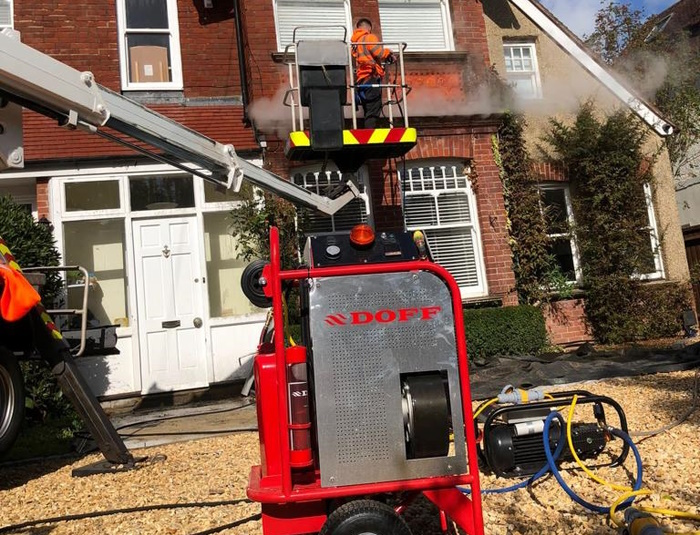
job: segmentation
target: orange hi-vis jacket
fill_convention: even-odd
[[[40,296],[33,287],[24,277],[21,272],[15,270],[4,264],[0,264],[0,317],[9,322],[14,322],[24,317],[36,304],[40,302]]]
[[[351,40],[353,44],[352,52],[356,63],[356,82],[360,82],[365,81],[371,78],[382,78],[385,72],[381,62],[386,59],[391,55],[391,51],[383,47],[379,42],[378,38],[364,29],[356,29],[353,34]]]

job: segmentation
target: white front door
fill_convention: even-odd
[[[207,373],[205,340],[203,294],[204,288],[195,215],[133,221],[133,234],[135,254],[135,274],[137,290],[137,314],[143,393],[159,392],[207,386]]]

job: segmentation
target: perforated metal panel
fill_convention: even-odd
[[[313,377],[322,485],[326,487],[465,473],[466,462],[453,316],[449,291],[443,281],[429,272],[417,272],[314,279],[309,295]],[[402,412],[400,374],[438,371],[446,373],[455,433],[455,451],[453,456],[407,460]]]

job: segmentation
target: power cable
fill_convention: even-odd
[[[241,428],[217,430],[204,430],[192,431],[172,432],[150,433],[126,434],[120,434],[119,436],[123,438],[134,438],[160,436],[177,436],[198,435],[221,434],[229,434],[241,432],[249,432],[258,431],[258,427],[247,427],[245,428]]]
[[[665,432],[679,425],[689,418],[698,407],[700,400],[700,368],[695,373],[691,407],[680,417],[680,418],[673,422],[655,430],[631,432],[628,434],[632,437],[638,437],[649,438]]]
[[[54,517],[24,522],[12,525],[0,527],[0,534],[24,529],[44,524],[51,524],[95,518],[119,514],[133,514],[133,513],[175,509],[215,507],[235,505],[243,503],[252,503],[252,501],[246,498],[220,501],[212,502],[190,502],[152,505],[92,512],[69,515],[65,515]],[[253,521],[251,516],[250,520],[242,519],[248,521]],[[207,532],[208,533],[215,533],[215,531]],[[204,531],[199,535],[204,535]],[[236,522],[243,523],[241,520]]]
[[[231,408],[214,411],[199,412],[181,415],[159,417],[130,423],[122,425],[116,428],[116,431],[120,431],[127,428],[152,423],[157,423],[177,419],[181,419],[205,415],[226,413],[227,412],[234,412],[255,404],[251,402],[240,406]]]
[[[243,519],[238,520],[231,523],[213,528],[203,531],[197,532],[191,535],[208,535],[221,532],[226,529],[232,528],[250,522],[261,519],[261,514],[257,513],[259,514],[252,515]]]

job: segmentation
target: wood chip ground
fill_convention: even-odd
[[[250,465],[258,462],[257,434],[245,433],[174,444],[133,452],[138,455],[165,455],[167,460],[151,463],[133,472],[71,478],[72,469],[100,459],[98,454],[77,460],[49,461],[16,467],[0,467],[0,527],[43,518],[149,505],[224,501],[244,498]],[[484,521],[488,535],[611,534],[617,533],[605,516],[589,513],[571,501],[551,477],[527,489],[508,494],[483,496]],[[661,435],[641,441],[639,447],[645,470],[644,486],[655,492],[644,504],[700,513],[700,410],[696,410],[686,422]],[[103,534],[195,534],[259,513],[258,504],[243,503],[216,507],[182,508],[114,515],[68,522],[60,522],[6,532],[26,535]],[[597,382],[577,386],[599,394],[607,395],[620,402],[626,413],[631,431],[655,429],[676,419],[690,407],[694,372],[687,371]],[[417,501],[405,514],[414,535],[440,534],[436,510],[425,501]],[[593,483],[581,472],[567,472],[565,477],[572,487],[589,501],[608,505],[619,494]],[[613,482],[626,485],[635,468],[631,457],[622,468],[600,470],[600,475]],[[254,521],[219,532],[227,534],[262,534],[260,521]],[[676,532],[700,531],[700,523],[668,522],[666,526]],[[489,488],[507,486],[514,482],[482,475],[482,487]],[[616,451],[616,441],[609,446],[611,453]]]

